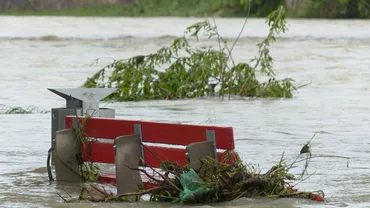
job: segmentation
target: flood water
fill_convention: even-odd
[[[118,118],[233,126],[236,142],[236,150],[245,161],[259,167],[263,173],[279,161],[284,151],[287,162],[292,161],[299,152],[303,144],[318,132],[312,142],[312,154],[351,157],[348,168],[346,159],[334,158],[313,158],[308,171],[315,174],[296,187],[308,191],[323,190],[326,194],[327,202],[319,204],[311,201],[290,199],[268,200],[258,200],[242,199],[227,203],[203,205],[199,207],[257,207],[370,207],[370,127],[370,21],[316,20],[295,20],[289,19],[289,30],[271,49],[278,78],[292,77],[297,85],[312,83],[294,93],[294,99],[253,99],[222,101],[217,98],[170,101],[158,101],[111,103],[102,103],[101,106],[115,108]],[[137,54],[148,54],[169,43],[176,37],[181,36],[186,26],[204,19],[185,18],[97,18],[9,17],[0,17],[0,105],[25,108],[32,106],[45,110],[66,105],[64,100],[45,88],[68,88],[81,86],[87,77],[115,59],[127,58]],[[49,182],[45,168],[47,152],[50,146],[51,128],[51,114],[36,113],[23,115],[0,114],[0,207],[141,207],[182,207],[181,205],[140,203],[136,204],[97,204],[85,203],[65,204],[57,194],[66,195],[64,189],[75,196],[79,190]],[[265,36],[268,29],[263,19],[250,19],[240,41],[233,54],[237,61],[247,61],[257,54],[255,43]],[[244,19],[216,19],[221,34],[228,38],[236,38]],[[98,64],[91,65],[96,58],[101,58]],[[302,165],[295,170],[298,174]],[[215,40],[211,44],[218,45]]]

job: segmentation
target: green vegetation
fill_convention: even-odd
[[[223,97],[227,95],[236,95],[244,97],[259,97],[292,98],[294,87],[290,79],[276,80],[273,68],[273,59],[270,55],[269,46],[276,41],[276,35],[287,30],[284,7],[280,6],[278,9],[269,14],[266,21],[270,28],[269,32],[266,38],[257,44],[259,48],[258,55],[247,62],[236,64],[231,54],[238,39],[230,47],[225,39],[220,36],[216,25],[206,21],[197,23],[188,27],[184,36],[174,40],[171,46],[159,49],[156,53],[136,56],[128,59],[116,61],[99,71],[85,82],[83,86],[88,88],[101,87],[99,88],[112,87],[120,89],[108,98],[120,101],[130,101],[164,99],[182,99],[218,95]],[[190,42],[191,38],[198,40],[201,33],[210,38],[217,38],[219,47],[215,48],[211,46],[191,47]],[[260,83],[256,76],[257,72],[267,77],[268,81]]]
[[[312,0],[313,2],[312,8],[307,12],[306,17],[310,17],[317,18],[321,17],[330,18],[370,18],[370,1],[366,0]]]
[[[118,5],[105,4],[97,5],[88,5],[81,7],[76,7],[64,10],[44,9],[38,10],[27,8],[23,10],[14,10],[3,13],[4,14],[17,15],[35,15],[78,16],[199,16],[203,17],[206,15],[235,16],[245,16],[247,12],[247,7],[248,5],[247,0],[201,0],[203,1],[195,0],[158,0],[142,1],[138,0],[136,4]],[[251,15],[260,16],[265,16],[278,6],[279,1],[270,0],[264,1],[251,1]]]
[[[246,0],[165,0],[137,0],[136,4],[114,5],[109,4],[91,5],[86,5],[82,7],[78,7],[73,5],[68,5],[68,9],[61,10],[51,9],[40,9],[30,4],[20,6],[13,10],[2,12],[3,15],[35,15],[68,16],[140,16],[144,17],[153,16],[178,16],[185,17],[192,16],[201,17],[208,16],[237,17],[243,17],[249,12],[251,17],[264,17],[278,7],[278,5],[283,5],[287,7],[287,17],[294,17],[317,18],[370,18],[370,4],[368,0],[294,0],[290,1],[286,0],[254,0],[250,1]]]

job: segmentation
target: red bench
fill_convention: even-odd
[[[129,120],[123,120],[104,118],[88,118],[84,130],[84,135],[92,138],[107,139],[112,141],[119,137],[127,135],[139,135],[140,140],[145,144],[145,148],[141,149],[143,159],[147,165],[153,168],[159,168],[161,161],[175,162],[181,165],[186,165],[188,161],[186,155],[186,148],[184,147],[194,143],[198,143],[208,141],[212,141],[215,146],[215,150],[224,150],[223,152],[217,151],[217,160],[227,163],[233,163],[239,156],[233,151],[235,147],[234,142],[233,127],[225,127],[194,125],[167,123],[152,122]],[[83,160],[93,162],[115,164],[115,151],[113,142],[93,142],[88,144],[88,148],[82,148]],[[99,178],[100,182],[116,183],[116,173],[102,173]],[[72,129],[77,127],[76,123],[78,122],[76,116],[67,116],[65,119],[67,129]],[[79,118],[80,124],[84,118]],[[144,187],[151,187],[144,183]],[[223,154],[227,150],[228,155]],[[168,145],[177,145],[173,147]]]

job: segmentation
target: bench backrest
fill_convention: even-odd
[[[154,143],[153,145],[145,144],[146,148],[143,148],[144,155],[143,156],[146,164],[154,168],[159,168],[161,161],[165,161],[176,162],[182,165],[186,165],[186,152],[185,148],[160,146],[154,144],[180,145],[185,146],[197,142],[209,141],[214,139],[217,149],[228,150],[233,150],[235,147],[234,142],[233,127],[223,127],[196,125],[165,123],[130,120],[124,120],[104,118],[89,118],[86,123],[84,132],[85,136],[102,139],[108,139],[113,140],[120,136],[136,134],[141,134],[141,138],[143,143]],[[114,150],[113,143],[97,142],[88,143],[88,148],[83,148],[83,155],[84,161],[98,162],[103,163],[115,163],[114,158]],[[66,116],[65,120],[67,129],[72,128],[77,121],[75,116]],[[220,153],[217,153],[219,159],[224,156]],[[84,118],[79,118],[80,124]]]

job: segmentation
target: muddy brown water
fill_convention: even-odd
[[[306,191],[323,190],[328,198],[327,202],[320,204],[306,200],[286,199],[273,200],[263,199],[242,199],[227,203],[203,205],[198,207],[257,207],[370,207],[370,192],[368,188],[370,181],[369,143],[370,103],[369,89],[370,85],[370,21],[318,20],[288,20],[290,30],[271,48],[279,78],[290,77],[296,80],[296,84],[312,83],[296,91],[294,99],[234,99],[230,101],[222,101],[217,98],[208,98],[172,101],[156,101],[113,103],[102,103],[101,106],[116,108],[117,118],[204,124],[228,125],[235,129],[236,149],[245,161],[265,171],[280,160],[283,151],[288,162],[293,160],[304,143],[310,139],[314,132],[318,132],[312,143],[313,154],[345,156],[351,158],[347,169],[347,160],[335,158],[317,158],[312,160],[308,171],[315,174],[297,186]],[[133,55],[152,52],[181,35],[185,27],[203,19],[189,18],[86,18],[42,17],[12,17],[2,16],[0,20],[0,104],[15,107],[34,106],[42,110],[63,106],[65,101],[45,89],[48,88],[79,87],[86,78],[114,59],[127,58]],[[50,146],[50,114],[35,113],[23,115],[0,115],[0,207],[102,207],[106,208],[121,207],[184,207],[180,205],[155,203],[123,204],[93,204],[89,203],[65,204],[55,193],[65,194],[64,190],[76,195],[79,188],[49,182],[45,168],[47,151]],[[267,29],[263,19],[250,19],[234,54],[236,61],[248,60],[257,54],[255,43],[266,35]],[[222,35],[231,39],[236,38],[244,19],[216,19]],[[91,65],[96,58],[102,58],[97,65]],[[299,174],[299,167],[293,170]],[[208,42],[217,45],[215,41]]]

